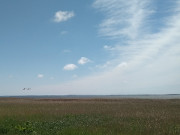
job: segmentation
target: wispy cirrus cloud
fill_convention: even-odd
[[[105,18],[100,25],[99,30],[103,36],[108,36],[112,38],[118,38],[120,43],[113,46],[104,46],[104,49],[112,51],[120,55],[115,59],[120,61],[124,60],[141,62],[139,61],[143,59],[149,59],[153,56],[157,55],[159,51],[163,47],[172,46],[172,42],[171,44],[172,38],[179,41],[175,35],[177,34],[179,26],[179,22],[176,17],[179,17],[179,13],[177,11],[179,8],[178,2],[174,2],[174,6],[176,3],[176,8],[172,14],[172,16],[168,16],[163,25],[166,26],[162,28],[160,32],[156,33],[147,30],[148,24],[151,25],[149,20],[151,15],[156,13],[155,8],[151,5],[154,5],[153,1],[147,0],[143,1],[139,0],[126,1],[120,0],[111,0],[113,1],[105,0],[95,0],[94,6],[105,14]],[[153,27],[157,27],[155,23]],[[136,34],[133,37],[132,34]],[[152,9],[150,8],[148,7],[152,7]],[[122,42],[122,38],[124,38],[123,40]],[[170,39],[171,41],[167,41]]]
[[[127,1],[121,0],[111,0],[113,1],[107,0],[96,0],[93,5],[96,8],[103,12],[105,14],[105,18],[100,25],[99,33],[103,36],[106,36],[112,38],[116,38],[120,39],[125,38],[133,39],[139,37],[142,32],[145,31],[144,25],[145,25],[149,15],[150,15],[154,12],[153,9],[151,9],[149,8],[150,2],[149,0],[142,0],[144,1],[136,0]]]
[[[58,23],[66,21],[70,19],[75,16],[75,15],[73,11],[57,11],[54,16],[54,22],[57,22]]]

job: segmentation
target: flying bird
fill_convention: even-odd
[[[24,88],[21,90],[31,90],[31,88]]]

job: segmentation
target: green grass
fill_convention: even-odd
[[[180,135],[180,99],[168,100],[156,100],[134,99],[22,99],[4,98],[0,98],[0,135],[57,135]]]

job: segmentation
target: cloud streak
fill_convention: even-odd
[[[103,36],[104,36],[112,38],[116,38],[120,39],[123,38],[134,39],[140,36],[141,32],[145,31],[144,30],[143,26],[146,24],[146,21],[144,20],[148,19],[148,16],[153,13],[153,10],[148,8],[150,1],[148,0],[142,0],[144,1],[136,0],[127,1],[121,0],[111,0],[113,1],[107,0],[96,0],[94,3],[94,7],[100,10],[101,11],[105,14],[105,18],[103,21],[100,25],[99,33]]]

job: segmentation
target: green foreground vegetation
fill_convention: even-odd
[[[0,135],[25,135],[23,134],[31,135],[180,135],[180,99],[173,99],[169,100],[165,99],[160,100],[140,99],[27,99],[5,98],[0,98]]]

